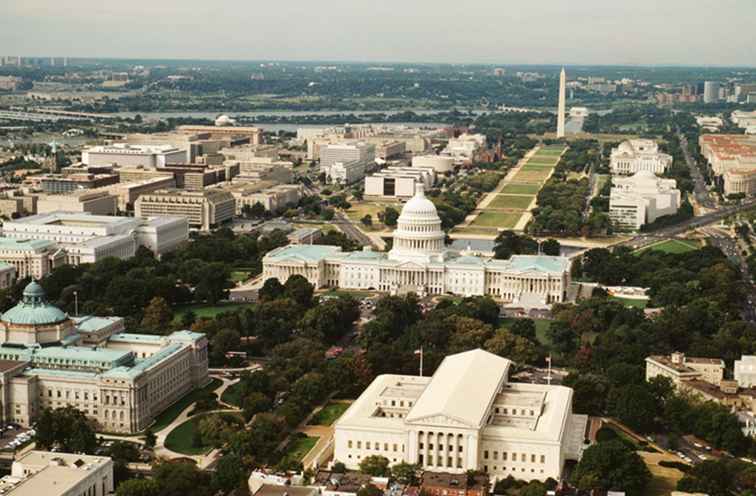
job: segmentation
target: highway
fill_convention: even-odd
[[[642,233],[635,237],[618,244],[617,246],[629,246],[635,248],[640,248],[662,239],[676,236],[684,233],[688,231],[716,223],[729,216],[744,210],[756,207],[756,199],[745,201],[738,205],[734,206],[723,207],[708,213],[701,216],[695,217],[674,225],[646,233]]]

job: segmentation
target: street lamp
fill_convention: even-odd
[[[78,309],[78,291],[74,291],[73,293],[75,301],[75,315],[77,318],[79,314]]]

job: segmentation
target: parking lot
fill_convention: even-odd
[[[14,450],[27,444],[31,441],[35,433],[34,429],[27,429],[15,424],[8,424],[2,431],[0,438],[0,449],[9,450]]]

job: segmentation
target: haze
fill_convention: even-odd
[[[132,0],[125,2],[104,2],[100,0],[5,0],[0,19],[0,51],[3,55],[88,57],[295,60],[494,63],[503,64],[623,64],[734,65],[754,66],[756,3],[752,0],[641,0],[633,1],[581,0],[481,0],[464,2],[445,0],[338,0],[267,2],[256,0],[226,0],[214,2],[195,0]]]

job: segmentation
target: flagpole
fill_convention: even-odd
[[[551,378],[552,380],[551,371],[552,359],[550,353],[547,359],[548,368],[547,377],[547,384],[551,386]]]

